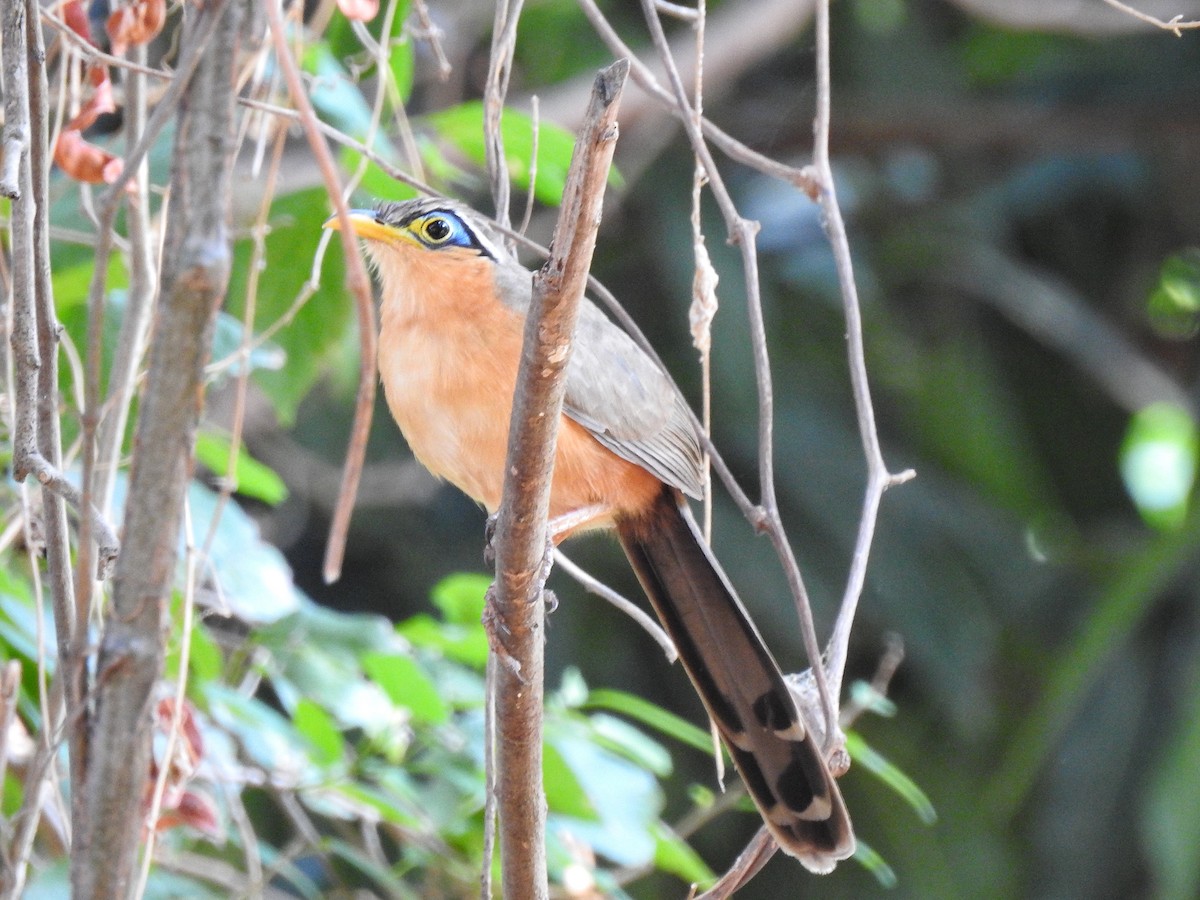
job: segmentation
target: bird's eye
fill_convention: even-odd
[[[430,218],[423,223],[422,229],[426,237],[431,241],[437,243],[445,241],[451,234],[452,230],[450,225],[445,218],[439,216]]]

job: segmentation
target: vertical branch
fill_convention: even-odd
[[[557,436],[574,325],[585,287],[601,213],[604,189],[617,135],[616,114],[629,63],[621,60],[599,73],[571,164],[550,259],[535,276],[510,427],[503,496],[496,533],[496,612],[509,665],[497,665],[498,795],[504,896],[535,899],[547,897],[545,858],[545,801],[542,787],[543,571],[548,545],[546,523]]]
[[[847,349],[851,383],[862,443],[868,469],[868,482],[846,587],[828,647],[826,661],[831,689],[835,695],[840,693],[852,625],[863,586],[881,498],[888,487],[908,480],[915,474],[910,470],[894,475],[888,471],[879,444],[866,366],[861,313],[846,230],[838,202],[828,151],[831,107],[829,0],[818,0],[816,11],[816,58],[817,98],[812,167],[818,187],[818,200],[836,266],[846,322]]]
[[[47,560],[47,579],[53,603],[59,665],[69,733],[69,762],[73,779],[82,773],[85,760],[85,670],[79,644],[72,585],[69,540],[64,496],[73,496],[73,490],[59,471],[61,453],[57,413],[57,330],[50,287],[48,228],[48,184],[46,94],[36,3],[28,10],[23,0],[3,5],[3,54],[6,130],[21,137],[15,197],[12,207],[12,332],[14,399],[13,472],[18,481],[33,473],[40,481]],[[44,729],[54,729],[55,721],[43,722]]]
[[[125,520],[125,542],[114,577],[111,610],[103,632],[96,673],[96,738],[84,787],[87,814],[78,827],[72,859],[72,894],[79,898],[124,897],[130,885],[143,825],[143,805],[149,768],[152,691],[161,676],[168,602],[176,571],[183,499],[191,473],[191,452],[203,397],[203,369],[209,351],[215,314],[226,288],[231,256],[228,223],[234,134],[235,64],[245,3],[229,2],[217,9],[211,3],[205,10],[219,18],[212,45],[199,62],[182,103],[173,157],[173,193],[165,246],[161,296],[145,394],[138,421]],[[202,16],[185,7],[184,42],[195,42]]]
[[[36,3],[30,2],[25,24],[29,52],[30,170],[34,202],[33,231],[33,274],[35,314],[39,355],[37,425],[39,453],[54,473],[60,470],[62,453],[59,415],[58,354],[58,328],[52,291],[49,237],[49,104],[43,40]],[[75,598],[66,506],[62,495],[46,489],[42,490],[44,534],[46,539],[47,583],[54,607],[59,650],[58,678],[62,681],[71,784],[82,784],[86,769],[89,722],[87,695],[87,641],[86,614],[82,615]],[[109,527],[98,514],[102,568],[109,564],[108,554],[115,552],[115,537],[106,536]],[[82,809],[78,795],[72,794],[72,820],[77,821]]]
[[[107,413],[99,426],[97,441],[97,469],[94,489],[95,505],[106,515],[110,514],[109,507],[139,368],[144,352],[156,286],[155,264],[149,213],[148,164],[144,157],[134,169],[133,189],[127,209],[130,268],[130,281],[124,315],[110,374]],[[129,155],[135,152],[146,125],[146,76],[135,67],[125,71],[125,100],[122,113]],[[129,48],[130,61],[141,66],[146,63],[146,45],[136,44]]]
[[[695,154],[704,167],[715,199],[725,219],[730,241],[739,248],[742,260],[755,373],[758,392],[758,432],[760,505],[754,512],[754,525],[768,535],[782,564],[791,594],[795,598],[803,643],[811,665],[825,720],[826,750],[837,743],[837,696],[831,690],[821,661],[822,657],[814,626],[808,594],[779,514],[775,488],[773,438],[774,399],[765,325],[761,301],[756,244],[758,224],[741,216],[719,172],[691,109],[682,80],[675,64],[653,0],[641,0],[652,41],[666,70],[676,105]]]
[[[509,227],[510,186],[502,132],[503,108],[508,89],[515,46],[516,32],[523,0],[497,0],[488,72],[484,96],[485,133],[484,137],[487,168],[492,181],[493,198],[496,210],[495,220],[505,228]]]

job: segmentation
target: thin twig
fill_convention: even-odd
[[[179,739],[185,705],[195,604],[195,594],[197,578],[197,561],[200,554],[195,545],[190,507],[185,500],[185,573],[182,603],[182,625],[179,636],[179,648],[178,670],[173,698],[172,711],[157,777],[154,783],[150,806],[145,818],[146,838],[141,852],[142,856],[137,885],[133,896],[140,897],[144,895],[155,850],[158,823],[168,782],[172,775],[172,762]]]
[[[663,650],[669,662],[674,663],[678,658],[678,653],[669,636],[656,620],[635,603],[590,574],[567,557],[561,550],[556,548],[554,554],[555,563],[582,586],[585,590],[600,597],[631,618],[649,634]]]
[[[484,136],[487,170],[491,181],[496,221],[507,227],[510,223],[509,202],[511,189],[503,137],[502,120],[515,50],[517,27],[523,0],[500,0],[496,4],[488,71],[484,92]]]
[[[1184,20],[1182,15],[1177,15],[1168,20],[1162,20],[1145,13],[1118,0],[1102,0],[1108,5],[1139,20],[1171,32],[1177,37],[1182,37],[1182,30],[1200,28],[1200,21],[1194,21]]]
[[[429,43],[430,47],[433,52],[438,69],[439,80],[446,81],[454,69],[446,56],[441,40],[442,32],[432,21],[425,0],[413,0],[411,7],[420,25],[420,37]]]
[[[133,183],[126,214],[130,279],[116,350],[111,363],[106,411],[97,431],[96,471],[93,489],[96,507],[106,515],[111,515],[111,500],[138,375],[142,362],[157,290],[157,249],[150,224],[149,167],[144,156],[134,172]],[[123,114],[127,152],[134,153],[146,126],[147,104],[146,75],[135,69],[128,72],[125,81],[125,100]],[[135,61],[146,62],[146,46],[140,43],[130,47],[129,54]]]
[[[348,446],[341,491],[333,515],[322,573],[327,583],[335,581],[340,574],[351,513],[362,471],[376,388],[376,325],[369,278],[342,196],[340,177],[327,145],[321,139],[316,117],[301,80],[299,70],[287,41],[287,36],[278,2],[268,0],[265,8],[278,63],[282,70],[301,125],[339,219],[340,238],[346,263],[346,284],[353,297],[358,315],[360,350],[360,375],[351,438]]]
[[[538,170],[538,160],[540,129],[540,104],[537,96],[533,94],[530,98],[531,116],[531,147],[529,159],[528,186],[525,206],[523,215],[517,231],[522,235],[527,232],[533,213],[535,205]]]
[[[9,759],[9,735],[16,718],[21,678],[21,662],[16,659],[10,659],[0,670],[0,784],[2,784],[6,773]]]
[[[714,197],[725,219],[730,242],[737,246],[741,254],[756,381],[758,389],[758,430],[760,503],[753,524],[768,535],[780,560],[791,593],[796,603],[802,639],[813,671],[826,721],[825,734],[832,739],[836,736],[837,699],[827,683],[806,588],[782,524],[775,493],[773,441],[773,389],[759,285],[756,240],[758,223],[743,218],[738,211],[713,159],[690,107],[685,88],[670,53],[670,49],[652,0],[641,0],[652,41],[666,70],[682,122],[694,152],[704,167]]]
[[[482,861],[480,879],[480,900],[492,900],[494,895],[492,873],[494,865],[497,823],[496,760],[496,691],[489,686],[496,684],[498,664],[495,653],[488,653],[485,675],[485,684],[489,687],[485,691],[484,763],[485,797],[483,820]]]
[[[670,91],[662,87],[653,73],[620,38],[605,17],[594,0],[577,0],[585,16],[614,57],[631,59],[631,79],[646,93],[682,120],[687,113],[679,108]],[[702,119],[703,134],[730,159],[797,187],[811,197],[815,197],[816,186],[806,169],[788,166],[757,152],[734,138],[707,119]]]
[[[817,92],[813,168],[820,189],[818,197],[839,280],[847,331],[847,351],[851,383],[860,434],[868,469],[867,482],[856,541],[844,593],[828,646],[826,663],[833,691],[840,694],[852,625],[862,591],[881,499],[888,487],[908,480],[915,475],[911,470],[897,474],[890,473],[883,458],[876,427],[865,357],[862,320],[848,239],[837,196],[829,155],[831,95],[829,16],[828,0],[818,0],[816,21],[816,54]]]
[[[19,176],[22,157],[29,144],[29,134],[27,129],[23,130],[18,122],[6,122],[3,132],[3,160],[0,172],[0,195],[12,200],[19,199],[21,194]]]

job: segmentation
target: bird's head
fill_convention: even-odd
[[[438,198],[379,203],[373,210],[355,209],[349,211],[350,224],[355,234],[367,241],[367,245],[377,260],[386,247],[403,250],[415,249],[438,252],[451,252],[462,256],[487,258],[494,261],[505,255],[494,242],[484,221],[464,205]],[[340,221],[335,214],[323,223],[326,228],[340,231]]]

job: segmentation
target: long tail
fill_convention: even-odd
[[[824,763],[822,753],[783,680],[779,668],[702,538],[680,494],[668,487],[640,518],[617,522],[620,541],[657,614],[675,644],[689,676],[711,716],[766,823],[781,848],[815,872],[827,872],[854,852],[855,842],[849,817],[837,786]]]

